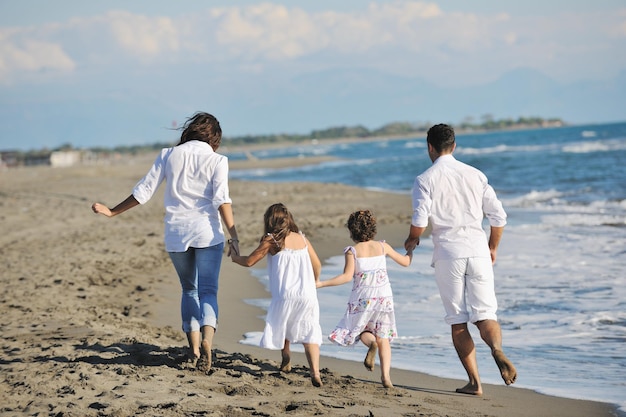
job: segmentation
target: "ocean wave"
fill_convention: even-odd
[[[461,155],[484,155],[510,152],[508,153],[517,152],[523,153],[526,152],[542,152],[559,149],[555,144],[529,145],[512,146],[503,144],[500,144],[495,146],[482,148],[457,146],[454,154]]]
[[[611,200],[603,199],[588,201],[579,199],[582,194],[586,198],[590,197],[588,190],[573,190],[569,192],[564,192],[553,189],[543,191],[533,190],[521,196],[501,199],[503,206],[524,209],[531,209],[555,214],[542,217],[543,221],[549,224],[590,225],[599,225],[622,226],[626,221],[626,199]]]
[[[421,140],[419,141],[408,141],[404,144],[404,148],[409,149],[422,148],[426,148],[426,142],[425,140]]]
[[[609,140],[583,141],[566,145],[562,147],[562,151],[566,153],[587,153],[602,152],[621,151],[626,150],[626,139],[611,139]]]
[[[503,198],[502,201],[506,205],[517,207],[536,207],[538,203],[547,202],[553,202],[566,194],[555,189],[551,189],[549,190],[541,191],[533,190],[521,196],[512,198]]]

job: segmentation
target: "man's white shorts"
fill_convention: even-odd
[[[478,258],[445,259],[436,261],[434,266],[436,280],[444,307],[446,313],[445,320],[450,325],[470,322],[475,323],[485,319],[497,320],[497,302],[494,287],[494,276],[491,258],[482,257]]]

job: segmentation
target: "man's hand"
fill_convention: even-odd
[[[404,246],[407,253],[412,253],[415,248],[415,247],[419,245],[420,239],[419,237],[413,238],[409,236],[405,241]]]

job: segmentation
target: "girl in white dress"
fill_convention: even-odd
[[[397,336],[392,292],[387,272],[386,255],[402,266],[409,266],[412,259],[412,253],[401,255],[385,242],[372,240],[376,234],[376,219],[368,209],[351,213],[347,223],[351,239],[357,244],[344,248],[345,264],[343,273],[331,279],[317,282],[317,288],[340,285],[353,280],[353,285],[346,312],[341,320],[329,337],[332,342],[345,346],[350,346],[361,340],[368,348],[364,363],[366,369],[373,372],[377,349],[381,370],[381,382],[385,388],[393,387],[390,376],[391,354],[390,341]]]
[[[306,237],[299,230],[291,214],[283,204],[277,203],[267,209],[264,216],[264,227],[265,233],[256,249],[249,256],[241,256],[231,247],[231,259],[237,264],[248,267],[253,266],[267,255],[271,300],[267,314],[265,327],[260,346],[269,349],[281,350],[282,359],[280,370],[287,373],[291,370],[290,343],[302,343],[309,364],[311,381],[314,386],[318,387],[322,386],[319,369],[319,358],[322,333],[319,321],[319,306],[317,298],[316,286],[321,270],[321,262],[313,247]]]

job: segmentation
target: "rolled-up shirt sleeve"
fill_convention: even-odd
[[[488,184],[486,184],[483,196],[483,211],[490,225],[494,227],[504,227],[506,224],[507,215],[504,209],[502,204],[497,197],[495,192],[493,188]]]
[[[216,166],[213,178],[213,196],[212,203],[214,208],[217,209],[224,204],[230,204],[232,201],[229,195],[228,176],[229,172],[228,161],[227,157],[223,157]]]
[[[412,193],[412,198],[413,212],[411,224],[416,227],[424,227],[428,226],[430,214],[430,210],[432,203],[431,197],[422,181],[417,177],[414,182]]]
[[[156,159],[148,173],[136,184],[132,192],[135,199],[141,204],[145,204],[154,194],[165,177],[164,166],[165,168],[165,161],[167,157],[167,150],[163,150]]]

